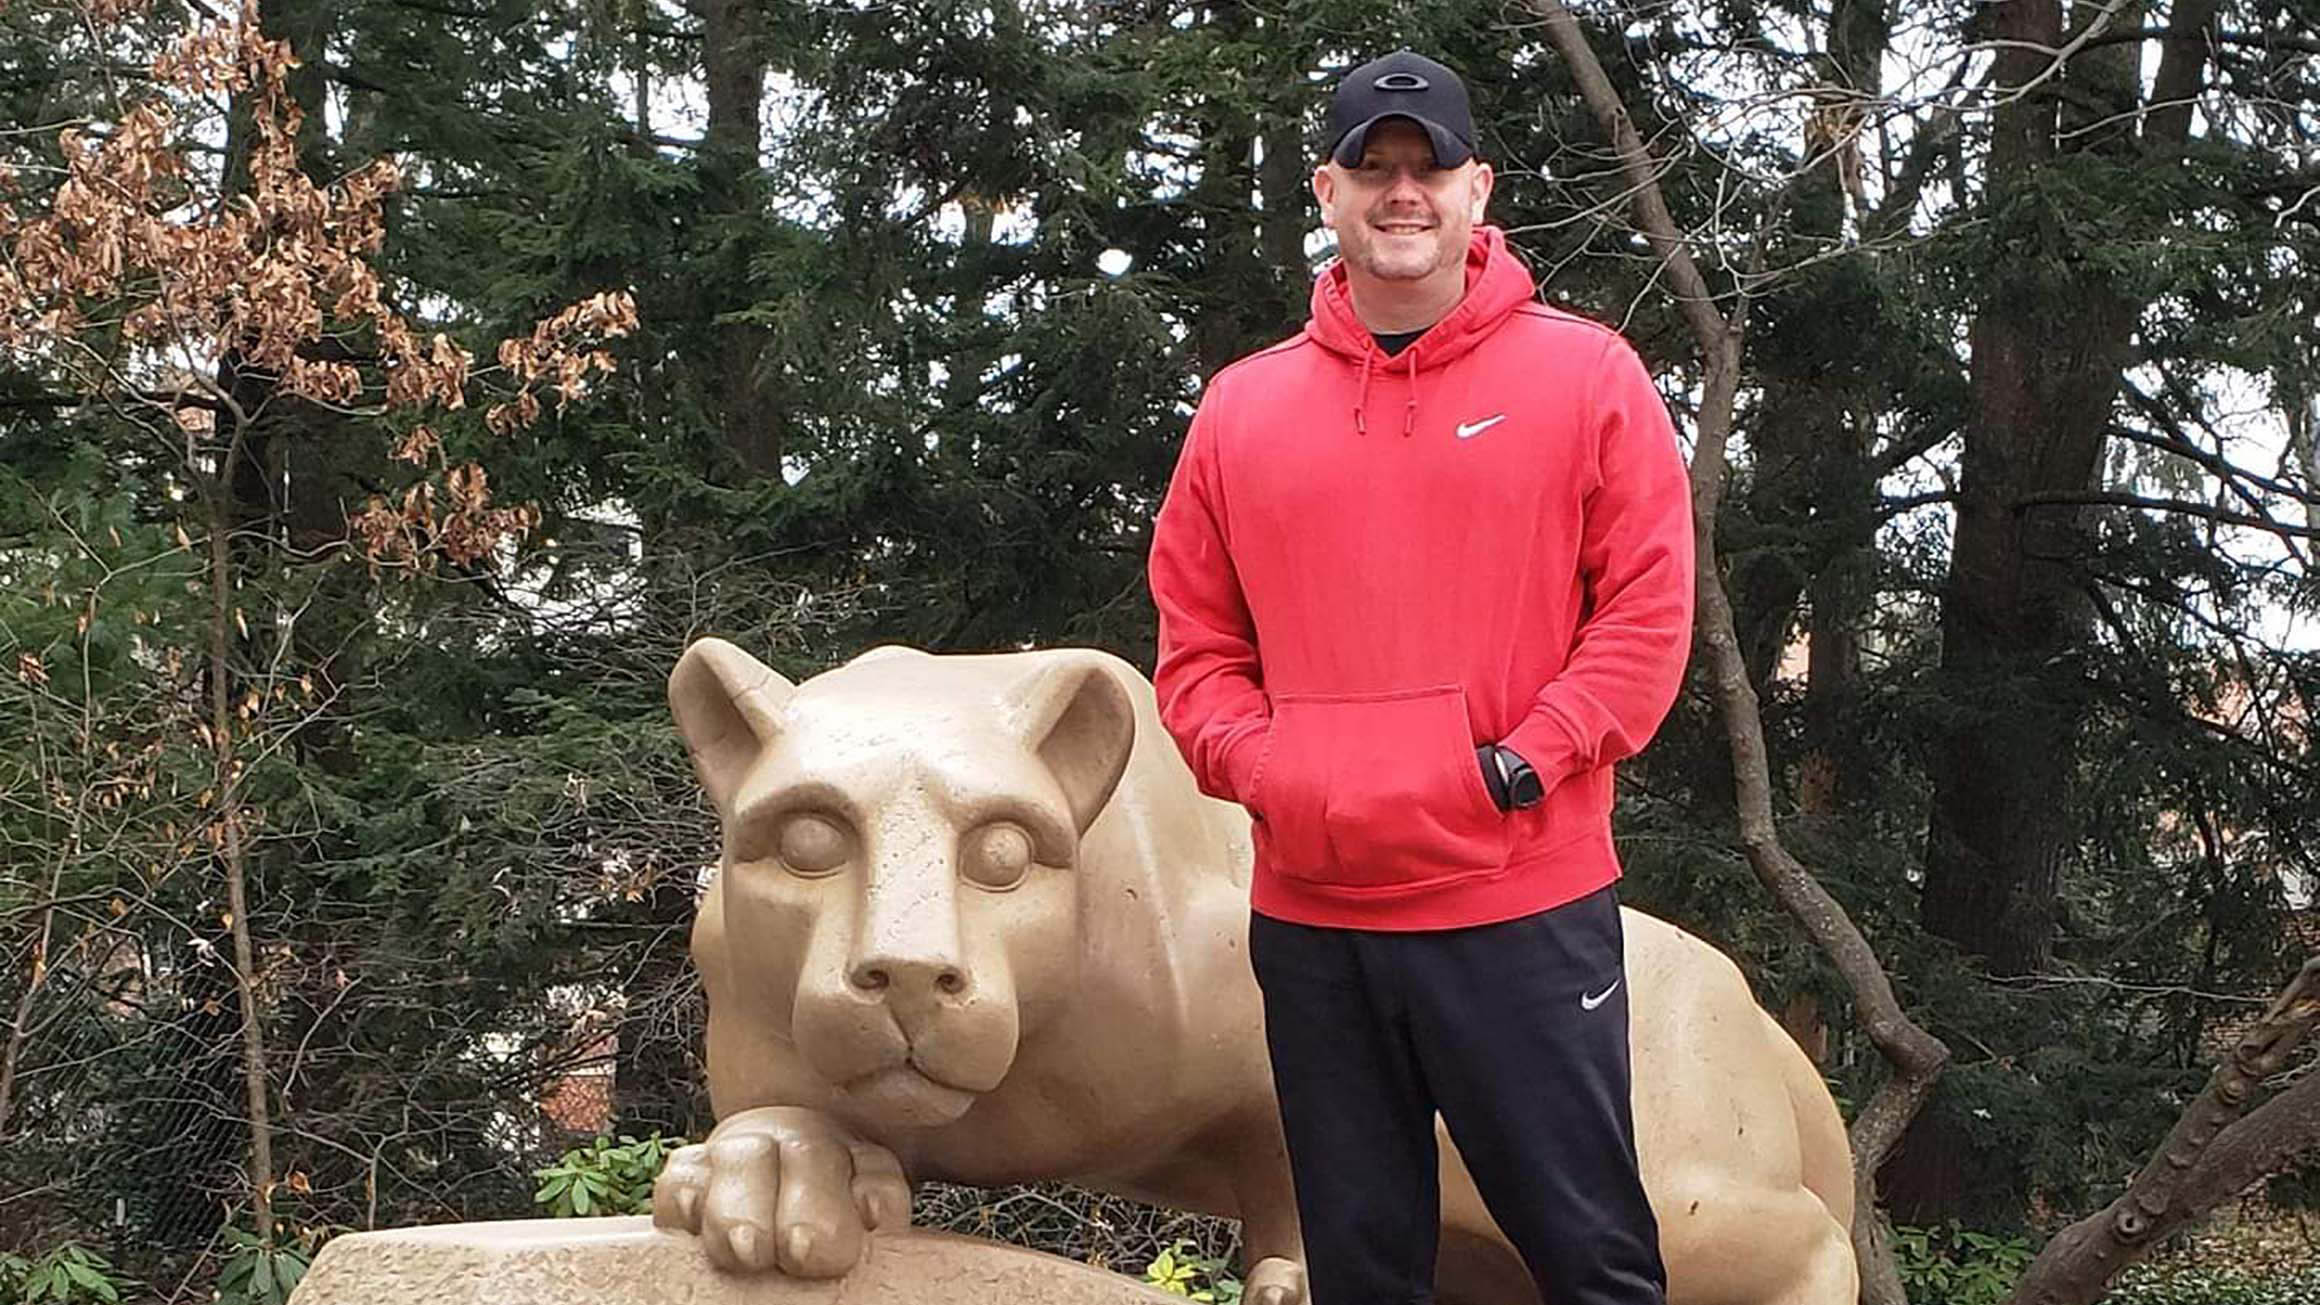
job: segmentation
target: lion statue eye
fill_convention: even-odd
[[[832,872],[845,863],[849,853],[849,841],[843,830],[826,818],[810,814],[793,816],[784,824],[779,834],[778,853],[781,861],[793,872],[802,875],[820,875]]]
[[[1032,840],[1024,829],[1010,822],[1000,821],[982,827],[969,835],[962,849],[961,873],[970,881],[989,889],[1008,889],[1019,883],[1034,860]]]

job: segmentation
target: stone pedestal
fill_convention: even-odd
[[[351,1234],[329,1242],[292,1298],[291,1305],[988,1305],[1159,1305],[1182,1301],[1126,1277],[1040,1253],[947,1234],[913,1231],[873,1236],[867,1260],[845,1279],[825,1281],[727,1275],[714,1268],[690,1237],[656,1231],[647,1217],[468,1223]]]

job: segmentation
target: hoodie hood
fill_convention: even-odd
[[[1503,230],[1487,224],[1473,229],[1466,257],[1464,296],[1451,312],[1395,356],[1389,358],[1356,314],[1343,261],[1332,261],[1315,280],[1306,334],[1328,351],[1360,366],[1362,377],[1353,412],[1357,431],[1366,435],[1368,396],[1372,374],[1379,366],[1406,370],[1410,389],[1401,433],[1409,436],[1416,421],[1419,372],[1438,368],[1468,353],[1493,332],[1517,307],[1532,300],[1536,289],[1532,277],[1507,244]]]

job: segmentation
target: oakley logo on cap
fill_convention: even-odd
[[[1403,71],[1389,73],[1375,78],[1372,84],[1376,89],[1384,91],[1421,91],[1429,89],[1432,84],[1425,78],[1415,73]]]

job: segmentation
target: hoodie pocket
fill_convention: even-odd
[[[1269,868],[1288,877],[1350,888],[1403,888],[1500,869],[1511,839],[1509,821],[1492,805],[1478,769],[1463,691],[1453,686],[1361,695],[1278,695],[1254,803],[1262,819],[1257,836]]]

